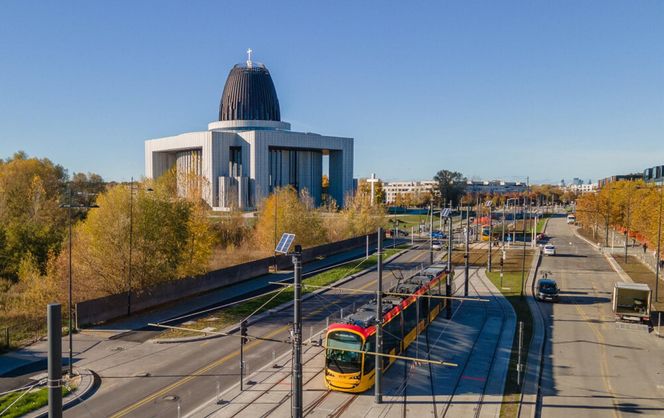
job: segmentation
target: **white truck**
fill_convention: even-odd
[[[650,321],[651,290],[647,284],[639,283],[631,283],[619,282],[614,285],[613,300],[613,311],[617,320],[624,321],[646,322]]]

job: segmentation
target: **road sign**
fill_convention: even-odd
[[[510,242],[512,241],[512,238],[509,234],[507,237],[507,241]]]
[[[441,216],[446,218],[450,217],[451,211],[451,209],[449,208],[444,208],[442,211]]]
[[[296,234],[284,233],[281,238],[275,249],[275,252],[278,253],[287,254],[289,250],[289,249],[293,242]]]
[[[491,207],[493,203],[493,202],[489,200],[490,201],[486,201],[485,204],[486,207]]]

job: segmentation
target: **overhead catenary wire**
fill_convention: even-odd
[[[489,302],[491,300],[471,297],[451,296],[449,297],[440,295],[414,294],[394,292],[383,292],[384,295],[406,297],[419,297],[435,299],[447,299],[485,302]],[[329,286],[317,285],[303,284],[302,287],[310,287],[319,289],[334,290],[340,290],[347,291],[351,293],[374,294],[377,292],[368,290]],[[286,287],[292,286],[292,284],[281,283],[275,282],[271,282],[271,284],[280,285]]]

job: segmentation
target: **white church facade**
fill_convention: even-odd
[[[264,65],[252,62],[250,54],[247,62],[233,67],[226,82],[219,107],[219,120],[209,124],[206,131],[185,133],[169,137],[147,140],[145,144],[145,175],[149,178],[156,178],[175,166],[179,178],[190,174],[201,176],[205,183],[201,189],[202,197],[214,210],[228,210],[235,208],[242,210],[254,209],[276,188],[290,185],[299,191],[306,189],[318,206],[322,199],[323,155],[329,157],[329,196],[342,206],[347,195],[353,191],[353,138],[337,137],[291,131],[289,123],[281,121],[279,102],[270,73]]]

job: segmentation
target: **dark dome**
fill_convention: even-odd
[[[269,72],[265,66],[261,64],[248,62],[249,65],[236,65],[231,69],[224,88],[220,104],[219,121],[242,120],[259,120],[280,121],[280,108],[275,88]]]

